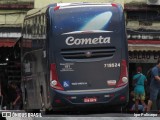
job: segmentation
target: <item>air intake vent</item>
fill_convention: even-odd
[[[113,57],[114,53],[116,50],[116,48],[114,47],[95,47],[97,48],[93,47],[95,48],[78,48],[66,49],[62,49],[61,51],[61,55],[62,55],[64,59],[76,60],[89,59],[104,58],[109,58]]]

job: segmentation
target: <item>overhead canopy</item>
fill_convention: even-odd
[[[160,51],[160,40],[128,40],[128,50],[131,51]]]
[[[16,41],[14,40],[0,40],[0,47],[13,47],[15,45]]]

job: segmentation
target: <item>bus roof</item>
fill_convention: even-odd
[[[57,3],[57,6],[55,7],[59,7],[61,9],[70,8],[83,7],[94,6],[92,7],[97,6],[105,6],[118,7],[116,8],[121,7],[121,5],[117,3],[93,3],[85,2],[81,2],[79,3]]]
[[[30,17],[46,13],[47,9],[50,7],[56,7],[54,8],[58,7],[58,9],[63,9],[72,8],[81,7],[94,6],[92,7],[97,6],[104,6],[119,7],[117,8],[121,7],[121,5],[117,3],[95,3],[81,2],[77,2],[79,3],[76,2],[74,3],[57,3],[51,4],[42,8],[34,9],[31,10],[27,12],[26,18],[30,18]]]

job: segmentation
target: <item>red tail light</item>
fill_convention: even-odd
[[[126,60],[122,60],[121,64],[121,68],[120,79],[117,84],[116,87],[118,87],[116,88],[121,87],[127,84],[128,82],[128,73]]]
[[[58,76],[56,70],[56,65],[55,64],[51,64],[50,69],[50,86],[55,89],[62,90],[64,90],[64,88],[63,88],[58,80]]]

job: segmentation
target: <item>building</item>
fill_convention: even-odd
[[[146,76],[149,69],[155,65],[158,58],[159,56],[160,58],[160,13],[159,15],[160,9],[160,0],[127,0],[124,5],[124,9],[126,14],[126,25],[128,41],[129,53],[129,66],[130,70],[129,71],[130,78],[131,80],[131,76],[135,73],[137,65],[138,66],[142,66],[143,72]]]
[[[21,29],[23,20],[26,13],[29,9],[33,9],[34,5],[34,0],[0,0],[0,47],[2,46],[6,47],[5,46],[11,47],[14,43],[18,36],[19,38],[21,34]]]
[[[0,52],[0,63],[4,63],[9,56],[9,55],[7,52],[6,54],[7,50],[9,52],[10,48],[14,45],[18,38],[19,36],[20,38],[21,34],[22,23],[27,11],[31,9],[33,9],[34,5],[34,0],[27,0],[27,2],[24,0],[0,0],[0,49],[3,49]],[[5,48],[6,50],[4,50]],[[6,56],[7,54],[8,56]],[[2,51],[4,52],[1,52]]]
[[[10,53],[13,53],[13,47],[15,44],[17,40],[21,35],[22,23],[27,11],[34,8],[34,0],[0,0],[0,73],[3,79],[1,79],[2,82],[3,80],[5,84],[3,85],[7,85],[7,82],[11,80],[20,80],[20,70],[18,65],[15,61],[15,57]],[[4,88],[8,86],[3,86]]]

